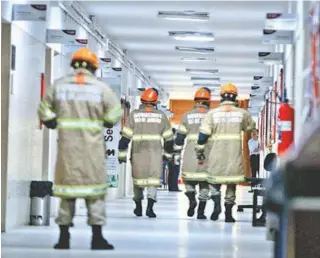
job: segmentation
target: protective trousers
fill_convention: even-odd
[[[136,201],[140,201],[144,199],[144,193],[143,195],[144,190],[145,189],[134,185],[133,189],[134,195],[133,200]],[[147,199],[151,199],[155,201],[157,201],[157,188],[155,187],[147,187]]]
[[[88,224],[91,225],[104,225],[105,223],[105,219],[106,215],[105,210],[105,196],[99,196],[101,197],[91,198],[85,199],[87,209],[88,213]],[[61,199],[60,206],[57,218],[56,219],[56,223],[59,225],[70,225],[72,222],[75,212],[75,206],[76,200],[75,198],[71,199],[63,199],[65,198]]]
[[[198,199],[201,201],[207,201],[209,197],[209,186],[207,182],[205,182],[199,181],[201,182],[193,181],[185,181],[186,193],[191,192],[196,192],[196,185],[199,184],[199,195]]]
[[[236,194],[236,184],[230,184],[226,185],[227,189],[226,187],[225,201],[225,204],[230,204],[234,205],[235,204]],[[221,184],[210,184],[210,190],[213,196],[220,196],[221,194]]]

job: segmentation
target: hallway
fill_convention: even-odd
[[[160,191],[158,201],[155,208],[158,218],[154,220],[149,219],[145,217],[137,218],[132,214],[133,203],[131,198],[108,202],[108,222],[103,235],[115,246],[115,251],[89,251],[91,235],[91,230],[86,224],[86,219],[82,215],[74,219],[75,227],[71,229],[71,250],[63,251],[58,251],[51,249],[58,237],[58,229],[52,220],[51,227],[32,227],[26,226],[2,235],[2,258],[15,258],[19,257],[30,258],[67,258],[101,257],[162,258],[166,257],[175,258],[260,258],[272,258],[272,242],[266,241],[266,228],[252,228],[251,223],[251,211],[247,210],[243,213],[234,213],[238,222],[233,225],[223,223],[224,216],[220,216],[220,220],[215,223],[209,220],[201,221],[186,217],[187,201],[183,193],[169,193],[165,191]],[[247,192],[247,188],[239,187],[238,192],[238,203],[250,203],[251,197]],[[206,210],[207,217],[211,212],[212,208],[211,200]]]

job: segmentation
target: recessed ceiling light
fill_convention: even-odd
[[[214,37],[213,33],[209,32],[204,32],[186,31],[169,31],[169,36],[170,36],[177,40],[192,41],[214,41]]]
[[[194,81],[220,81],[220,78],[216,77],[191,77],[191,80]]]
[[[218,69],[186,69],[186,72],[193,74],[204,74],[209,75],[218,73]]]
[[[208,47],[188,47],[176,46],[175,49],[182,52],[189,53],[207,54],[214,53],[214,48],[210,47],[206,48]]]
[[[183,61],[198,62],[198,61],[205,62],[215,62],[216,60],[215,58],[199,57],[182,57],[181,60]]]
[[[159,11],[158,13],[158,17],[161,18],[169,20],[175,20],[194,21],[207,21],[210,19],[209,14],[208,12],[204,12],[188,11],[184,11],[180,12],[176,11]]]

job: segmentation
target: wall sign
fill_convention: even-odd
[[[40,4],[38,5],[17,4],[14,4],[13,7],[13,20],[18,21],[46,21],[47,11],[47,5]]]
[[[101,71],[101,77],[103,78],[110,77],[111,71],[111,58],[109,57],[105,57],[107,58],[100,58],[99,63],[99,64]]]
[[[77,33],[76,30],[72,29],[47,29],[46,34],[47,43],[56,44],[75,44],[76,42],[76,37]]]
[[[294,33],[293,31],[279,30],[263,30],[263,36],[262,43],[265,44],[292,44],[293,42]]]
[[[88,40],[86,39],[75,39],[75,42],[70,44],[64,44],[62,48],[62,53],[73,53],[81,48],[86,47],[88,44]]]
[[[111,128],[105,129],[104,137],[105,141],[106,150],[105,157],[105,166],[107,177],[107,181],[108,187],[113,188],[117,188],[119,183],[119,173],[118,152],[118,144],[120,139],[120,135],[121,125],[119,122],[118,124],[114,126]]]
[[[286,30],[293,31],[296,29],[297,25],[297,19],[296,14],[290,13],[266,13],[265,29],[272,30]]]
[[[262,63],[270,65],[278,64],[282,64],[283,62],[284,54],[281,52],[259,52],[258,54],[259,62]]]

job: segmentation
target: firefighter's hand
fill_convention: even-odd
[[[181,159],[181,154],[179,153],[175,153],[173,157],[174,164],[176,165],[180,165]]]
[[[43,124],[49,129],[56,129],[57,125],[57,121],[55,117],[54,119],[47,121],[43,121]]]
[[[171,153],[164,153],[163,158],[165,160],[169,162],[173,160],[173,154]]]
[[[204,150],[204,146],[202,145],[197,145],[195,148],[196,156],[199,164],[202,164],[205,159]]]

